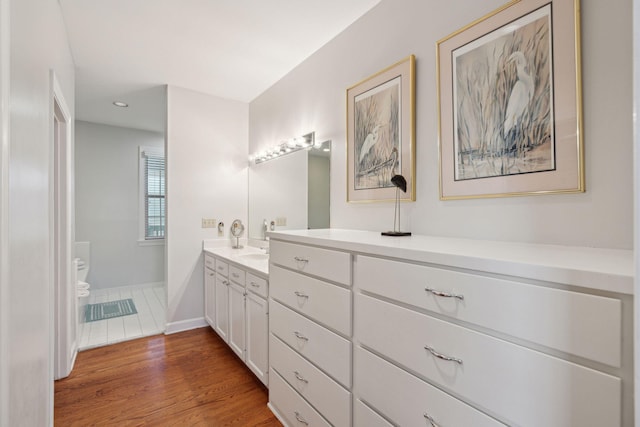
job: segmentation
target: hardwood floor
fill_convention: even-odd
[[[262,384],[209,327],[171,335],[159,335],[79,352],[73,372],[69,377],[55,383],[54,420],[56,426],[116,425],[121,426],[282,426],[267,407],[267,390]]]

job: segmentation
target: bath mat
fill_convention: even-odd
[[[132,299],[122,299],[124,300],[119,300],[101,303],[91,304],[87,304],[85,311],[85,321],[89,322],[135,314],[138,313]]]

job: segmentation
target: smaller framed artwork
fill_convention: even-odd
[[[456,199],[584,192],[580,55],[579,0],[513,0],[501,8],[457,31],[437,43],[440,170],[440,200]]]
[[[415,57],[412,55],[347,89],[347,202],[365,202],[396,201],[396,187],[390,179],[396,175],[402,175],[407,183],[406,191],[400,200],[415,201]]]

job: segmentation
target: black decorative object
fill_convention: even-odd
[[[400,206],[399,189],[406,193],[407,185],[406,179],[401,175],[395,175],[390,179],[396,188],[396,192],[394,214],[394,227],[393,231],[382,232],[381,235],[386,236],[411,236],[411,232],[404,232],[400,231]]]

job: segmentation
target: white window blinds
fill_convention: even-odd
[[[144,223],[145,240],[164,239],[165,235],[166,213],[165,196],[165,159],[162,153],[145,150],[142,153],[144,164],[144,202],[145,224]]]

